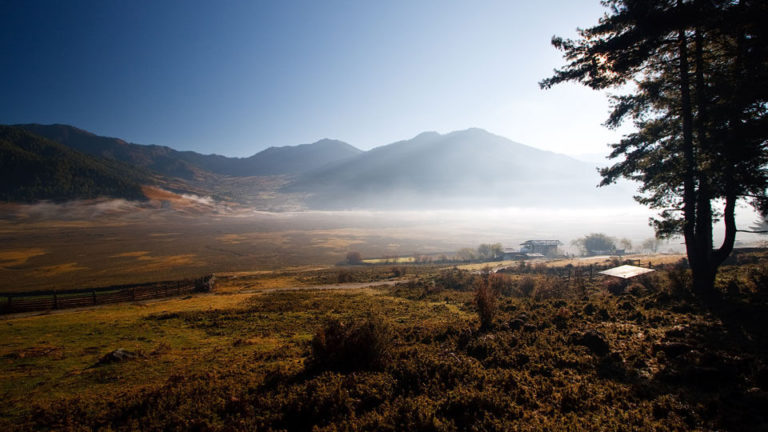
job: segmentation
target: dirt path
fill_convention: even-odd
[[[353,283],[343,283],[320,285],[276,288],[247,290],[238,292],[242,294],[257,293],[264,293],[290,291],[307,290],[346,290],[368,288],[378,286],[392,286],[398,283],[407,282],[407,280],[392,280],[388,281],[367,282]]]

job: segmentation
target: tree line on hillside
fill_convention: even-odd
[[[0,126],[0,201],[17,201],[32,202],[40,200],[61,201],[75,199],[89,199],[103,196],[136,200],[146,200],[140,184],[154,183],[150,177],[141,170],[125,166],[117,162],[94,158],[70,149],[62,145],[14,127]]]

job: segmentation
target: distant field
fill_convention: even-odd
[[[0,293],[33,290],[70,289],[188,278],[215,272],[257,271],[302,266],[332,266],[343,260],[348,251],[355,250],[366,256],[380,256],[410,251],[429,252],[457,248],[455,240],[449,242],[413,226],[395,226],[355,217],[342,218],[320,214],[260,214],[242,217],[185,216],[155,213],[145,219],[128,215],[93,219],[8,221],[0,219]]]
[[[486,243],[501,243],[512,247],[529,238],[557,238],[565,243],[586,233],[603,231],[610,235],[638,240],[650,236],[645,214],[603,212],[599,215],[551,210],[532,210],[385,212],[363,211],[270,213],[230,207],[203,199],[194,200],[182,197],[168,201],[171,208],[164,208],[158,200],[143,205],[117,200],[81,203],[22,205],[0,205],[0,293],[33,290],[71,289],[189,278],[211,273],[257,271],[310,266],[328,267],[344,261],[348,252],[359,251],[368,264],[383,264],[395,256],[398,264],[408,264],[418,255],[432,256]]]

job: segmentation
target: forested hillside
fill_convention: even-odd
[[[151,179],[149,175],[133,167],[129,167],[114,161],[99,159],[80,153],[69,148],[16,127],[0,126],[0,201],[22,201],[87,199],[103,196],[139,200],[145,199],[140,184],[150,183]]]

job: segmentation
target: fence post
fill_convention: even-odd
[[[58,302],[57,295],[54,291],[53,295],[54,303],[54,309],[58,309]]]
[[[12,307],[12,296],[9,295],[7,298],[7,308],[9,312],[11,311]]]
[[[92,291],[92,296],[93,304],[95,305],[97,304],[96,295],[95,291]]]
[[[181,293],[180,289],[181,287],[181,282],[179,281],[177,281],[177,295]]]
[[[131,291],[131,300],[134,301],[135,301],[135,288],[132,288]]]

